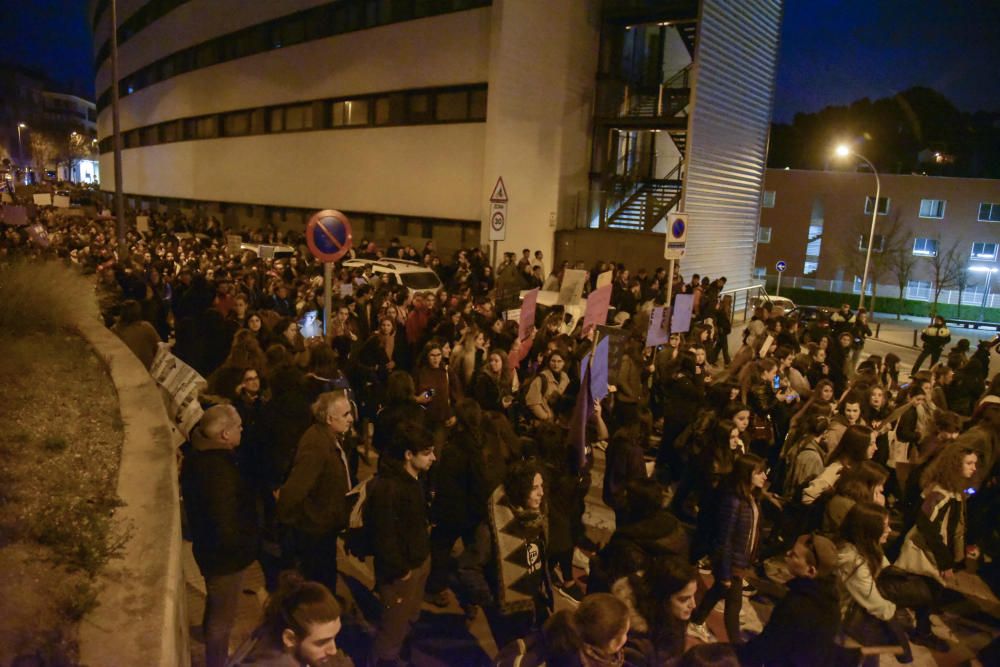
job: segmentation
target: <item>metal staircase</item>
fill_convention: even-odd
[[[684,163],[680,162],[664,179],[652,179],[631,184],[634,189],[614,212],[607,217],[606,223],[609,228],[648,231],[652,230],[663,217],[679,203],[682,189],[681,169]],[[627,188],[629,184],[622,184]]]

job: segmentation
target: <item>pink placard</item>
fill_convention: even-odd
[[[591,292],[587,299],[582,332],[585,335],[592,326],[605,324],[610,304],[612,289],[612,285],[606,285]]]
[[[538,294],[540,290],[536,288],[525,293],[523,297],[519,317],[519,329],[518,338],[522,341],[528,338],[532,327],[534,326]]]

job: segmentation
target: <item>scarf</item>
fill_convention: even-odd
[[[581,664],[585,667],[622,667],[624,664],[624,650],[622,649],[611,655],[598,648],[585,643],[583,647],[580,651]]]

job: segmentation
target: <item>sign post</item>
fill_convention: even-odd
[[[674,272],[674,262],[682,258],[686,251],[686,239],[688,227],[688,214],[677,212],[668,215],[667,222],[667,229],[664,253],[664,258],[668,260],[668,280],[666,306],[672,306],[672,291]]]
[[[311,217],[306,226],[306,243],[313,256],[324,263],[324,334],[327,333],[331,317],[332,297],[332,273],[333,263],[349,252],[352,246],[352,232],[351,225],[346,215],[338,211],[327,209],[318,212]]]
[[[489,238],[492,243],[492,263],[495,269],[498,264],[497,247],[498,242],[505,240],[508,196],[502,177],[499,177],[490,197],[489,215],[490,223]]]
[[[783,260],[780,260],[776,263],[775,268],[778,273],[776,289],[775,296],[780,296],[780,288],[782,276],[787,267],[787,263]]]

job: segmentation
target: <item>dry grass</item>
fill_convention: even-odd
[[[76,665],[77,624],[98,602],[94,574],[121,549],[128,534],[113,516],[120,503],[115,493],[123,432],[116,393],[104,367],[82,339],[59,328],[72,308],[90,309],[82,297],[76,304],[66,301],[82,281],[75,277],[60,285],[60,296],[40,296],[46,290],[30,290],[37,300],[17,307],[23,312],[34,312],[55,328],[25,336],[35,326],[17,326],[17,336],[10,333],[12,308],[4,301],[12,283],[5,280],[0,289],[0,425],[0,665],[9,665],[17,656],[30,656],[47,665]],[[17,275],[46,276],[57,281],[68,278],[64,271],[43,267],[41,273],[31,269]],[[10,269],[1,269],[0,275],[8,279]]]
[[[16,259],[8,264],[0,264],[0,333],[17,335],[39,332],[53,332],[66,327],[71,327],[75,321],[99,319],[99,312],[93,286],[90,281],[83,278],[74,268],[58,262],[34,262]]]

